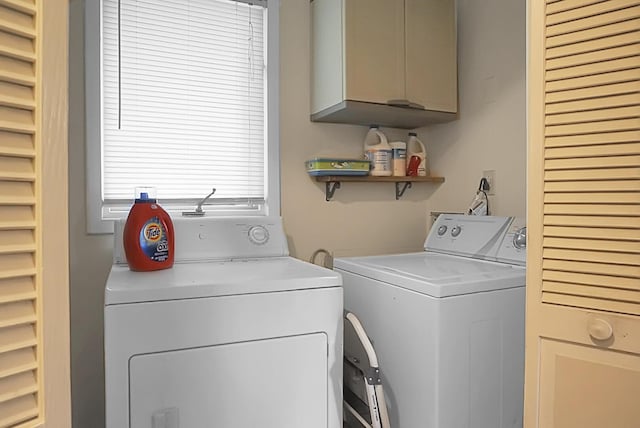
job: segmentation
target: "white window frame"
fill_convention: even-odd
[[[86,184],[87,230],[89,234],[113,233],[113,218],[103,218],[102,184],[102,45],[102,0],[87,0],[85,4],[85,75],[86,149]],[[265,215],[280,216],[279,98],[279,12],[280,0],[234,0],[240,2],[258,4],[267,4],[267,94],[266,112],[267,117],[266,128],[266,166],[265,206],[255,211],[237,210],[227,207],[222,210],[208,210],[206,215]],[[176,211],[172,211],[169,207],[165,206],[172,216],[179,216],[182,207],[176,207]],[[122,212],[122,218],[126,217],[127,212]],[[192,207],[196,204],[194,199]]]

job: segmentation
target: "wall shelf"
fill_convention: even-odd
[[[326,201],[330,201],[333,197],[336,190],[340,188],[342,182],[391,182],[395,183],[396,195],[396,200],[399,200],[407,189],[412,187],[412,183],[419,182],[444,183],[444,177],[439,177],[429,176],[425,177],[409,176],[386,176],[382,177],[376,176],[346,176],[332,175],[330,176],[319,176],[315,177],[315,181],[325,183],[325,197]]]

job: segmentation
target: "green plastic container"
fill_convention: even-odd
[[[368,175],[370,166],[369,160],[351,159],[321,158],[315,158],[305,162],[305,164],[308,174],[312,176],[325,176],[334,175],[357,176]]]

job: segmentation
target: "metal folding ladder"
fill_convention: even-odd
[[[391,428],[390,426],[380,373],[379,363],[373,347],[362,325],[354,313],[345,311],[344,320],[344,412],[345,426],[352,428]]]

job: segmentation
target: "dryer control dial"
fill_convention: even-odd
[[[446,233],[447,229],[447,227],[446,225],[442,225],[438,228],[437,232],[438,236],[442,236]]]
[[[455,237],[459,236],[461,232],[462,229],[461,226],[457,225],[456,226],[452,228],[451,233],[452,236]]]
[[[522,227],[515,232],[513,238],[513,244],[515,248],[522,250],[522,249],[526,249],[526,227]]]
[[[263,226],[259,225],[260,226],[254,226],[249,229],[248,234],[250,242],[256,245],[262,245],[268,242],[269,238],[269,234],[267,229]]]

